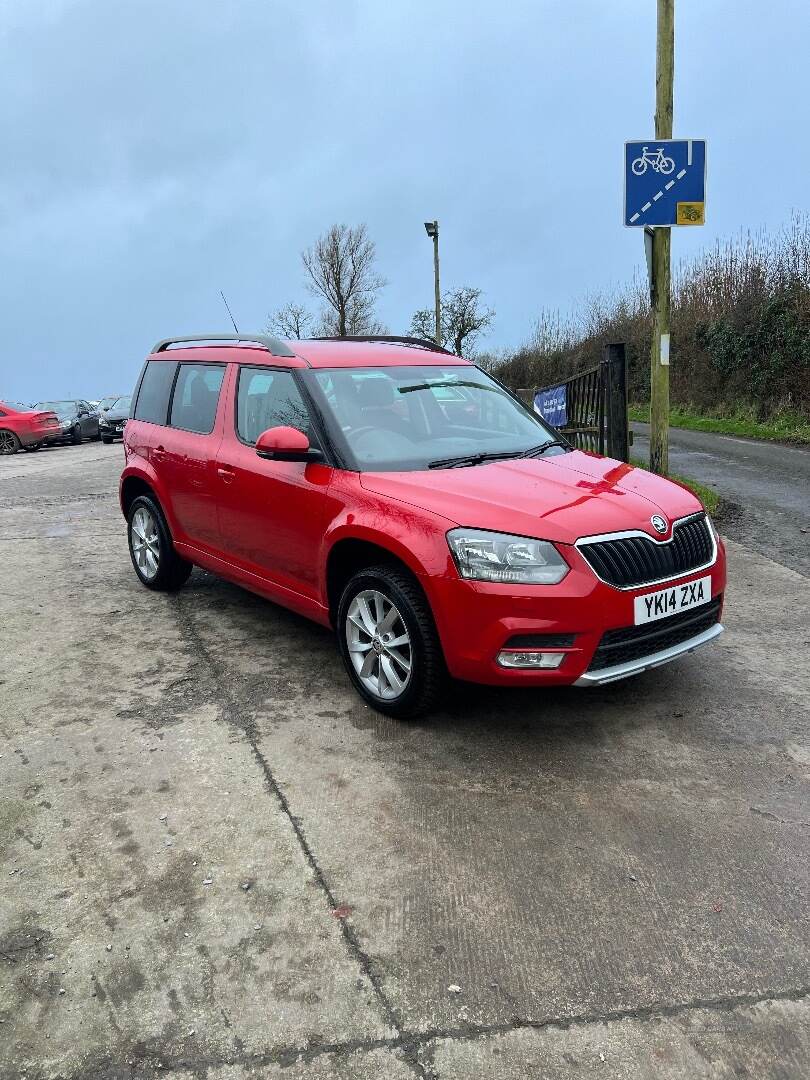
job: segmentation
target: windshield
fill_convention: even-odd
[[[113,396],[109,396],[104,398],[102,398],[97,404],[98,409],[108,409],[114,406],[120,399]]]
[[[37,403],[34,408],[41,411],[52,411],[60,418],[65,418],[73,416],[76,411],[76,403],[73,401],[43,401]]]
[[[31,406],[24,403],[9,400],[5,400],[3,403],[13,410],[23,412],[27,412],[32,411]]]
[[[131,396],[124,396],[113,400],[112,404],[109,407],[109,411],[129,413],[131,405]]]
[[[359,471],[407,471],[478,464],[491,457],[519,456],[527,451],[555,443],[558,436],[479,368],[465,365],[324,369],[312,371],[312,378],[334,438],[351,464]]]

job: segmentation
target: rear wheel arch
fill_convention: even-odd
[[[11,455],[17,453],[21,446],[21,441],[16,433],[8,428],[0,428],[0,433],[2,433],[2,439],[0,442],[0,453]]]
[[[144,495],[152,499],[163,510],[161,502],[153,486],[141,476],[131,475],[122,480],[121,491],[121,507],[125,518],[128,518],[131,505],[138,496]]]

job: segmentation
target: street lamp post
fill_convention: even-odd
[[[432,238],[434,247],[434,277],[435,299],[435,341],[438,346],[442,346],[440,284],[439,269],[439,231],[438,220],[431,222],[425,222],[424,224],[428,237]]]

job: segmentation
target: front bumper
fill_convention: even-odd
[[[723,631],[720,622],[726,579],[725,549],[720,541],[712,566],[679,576],[671,581],[630,590],[618,589],[599,580],[576,548],[568,547],[563,550],[572,570],[558,586],[516,586],[471,581],[449,576],[422,579],[434,614],[450,675],[477,683],[508,686],[596,685],[619,679],[675,659],[715,639]],[[605,633],[634,627],[634,598],[672,584],[681,584],[707,576],[711,576],[711,596],[717,607],[716,625],[695,627],[695,635],[685,640],[651,647],[650,654],[588,672]],[[561,665],[557,669],[503,668],[496,659],[500,651],[519,647],[536,647],[565,653]],[[539,644],[552,638],[569,638],[562,644]],[[536,646],[527,645],[526,638],[539,639]],[[521,638],[520,646],[512,642]]]
[[[715,640],[725,628],[718,622],[706,630],[685,641],[642,658],[613,666],[583,673],[574,683],[578,686],[596,686],[620,680],[667,663],[691,652]]]
[[[117,424],[113,426],[106,426],[100,423],[99,428],[99,434],[102,439],[123,439],[124,435],[124,427],[123,423],[120,427]]]

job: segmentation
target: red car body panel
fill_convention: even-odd
[[[652,513],[662,513],[670,521],[702,509],[693,494],[665,479],[620,462],[576,450],[563,456],[497,461],[473,468],[396,473],[362,473],[362,486],[383,496],[440,512],[455,524],[569,543],[583,536],[640,528],[660,540],[650,523]]]
[[[489,684],[534,686],[573,683],[586,671],[604,631],[634,626],[634,597],[661,588],[658,584],[623,590],[602,582],[574,545],[584,537],[641,529],[657,541],[670,539],[673,522],[703,510],[699,500],[686,488],[627,464],[579,451],[551,457],[498,461],[467,468],[398,472],[356,472],[321,463],[265,460],[236,436],[237,365],[297,368],[466,365],[456,357],[379,343],[290,342],[298,356],[281,358],[252,345],[176,348],[148,359],[227,364],[212,434],[201,435],[131,419],[123,432],[126,462],[121,482],[122,508],[126,508],[126,485],[134,478],[150,486],[164,510],[177,551],[190,561],[327,626],[333,619],[327,582],[330,555],[346,540],[375,544],[397,558],[418,578],[433,613],[448,669],[456,677]],[[447,533],[457,525],[553,541],[571,569],[558,585],[517,585],[468,580],[460,576],[448,546]],[[558,670],[507,669],[497,664],[497,654],[514,634],[576,634]],[[723,597],[726,570],[724,547],[718,537],[713,565],[671,580],[679,584],[710,575],[712,597]],[[668,530],[662,537],[650,525],[653,513],[664,516]]]
[[[59,421],[55,413],[51,411],[21,410],[0,401],[0,429],[5,429],[14,433],[23,447],[41,444],[61,434],[61,429]]]

